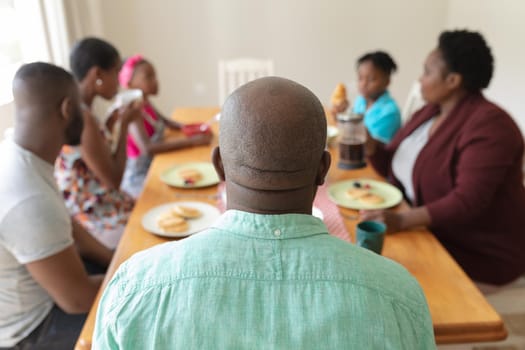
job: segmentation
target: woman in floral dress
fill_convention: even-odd
[[[114,112],[110,119],[116,125],[111,131],[92,114],[91,107],[96,95],[108,100],[114,97],[118,90],[118,74],[121,63],[119,52],[110,44],[98,38],[86,38],[76,43],[71,53],[70,60],[71,69],[78,82],[84,110],[83,116],[84,126],[80,147],[65,146],[56,162],[55,175],[69,211],[88,231],[109,248],[116,248],[134,204],[133,198],[119,189],[126,164],[126,145],[128,124],[137,118],[141,118],[141,103],[133,103]]]

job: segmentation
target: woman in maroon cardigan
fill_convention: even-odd
[[[431,52],[425,61],[423,74],[420,79],[422,96],[429,103],[416,113],[412,118],[397,134],[390,144],[370,151],[370,160],[376,169],[404,191],[405,196],[412,204],[412,208],[406,212],[398,213],[391,211],[368,211],[361,214],[363,219],[384,220],[391,232],[421,225],[427,225],[470,277],[476,281],[498,285],[509,283],[525,273],[525,190],[523,186],[522,163],[524,146],[521,132],[509,115],[499,107],[485,99],[480,91],[489,85],[493,70],[493,59],[489,48],[480,34],[466,31],[448,31],[441,34],[438,47]]]

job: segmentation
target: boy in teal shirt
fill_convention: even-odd
[[[390,95],[387,89],[389,85],[391,74],[396,71],[397,66],[393,59],[386,52],[380,51],[368,53],[360,57],[357,62],[358,88],[360,94],[355,100],[352,109],[352,113],[364,115],[364,122],[370,136],[375,140],[384,144],[389,143],[401,126],[401,114],[396,102]],[[339,105],[332,106],[332,113],[336,114],[344,112],[348,107],[348,100],[344,99]]]

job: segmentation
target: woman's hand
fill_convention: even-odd
[[[379,221],[384,223],[387,227],[387,231],[391,233],[397,232],[403,229],[402,220],[402,214],[389,210],[360,210],[360,221]]]
[[[412,208],[401,211],[385,210],[367,210],[369,211],[361,210],[360,213],[360,220],[364,221],[371,220],[384,222],[386,224],[388,232],[392,233],[418,226],[429,226],[431,223],[431,218],[427,208],[423,206]]]
[[[142,117],[143,102],[141,101],[135,101],[131,103],[124,106],[119,109],[119,119],[120,119],[122,123],[130,124],[132,121],[136,120],[140,120]]]

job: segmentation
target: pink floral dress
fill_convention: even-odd
[[[125,192],[120,190],[108,189],[87,166],[81,156],[81,146],[64,146],[55,164],[55,175],[59,188],[62,192],[66,206],[70,213],[74,217],[96,238],[106,246],[113,249],[117,246],[134,204],[134,199]],[[111,142],[106,135],[107,143]]]

